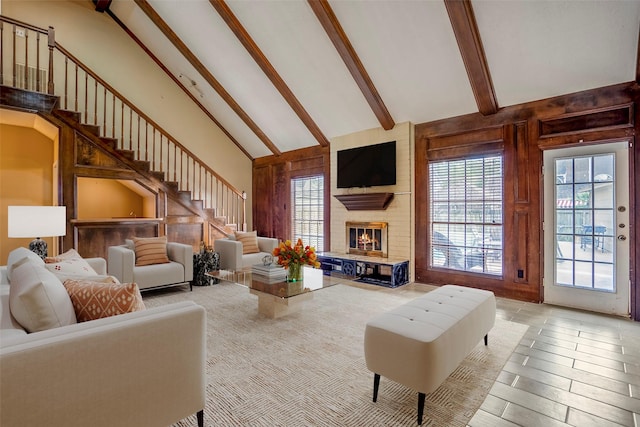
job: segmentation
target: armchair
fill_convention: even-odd
[[[107,273],[116,277],[123,283],[135,282],[141,291],[156,288],[188,284],[192,290],[193,270],[193,249],[191,245],[172,242],[166,242],[167,253],[170,263],[136,266],[135,244],[130,239],[123,245],[108,247]]]
[[[225,270],[236,271],[249,266],[262,263],[262,258],[267,255],[271,255],[273,251],[278,245],[278,239],[258,236],[257,239],[258,252],[249,253],[243,254],[243,243],[237,240],[228,238],[221,238],[214,241],[214,250],[220,254],[220,269]]]

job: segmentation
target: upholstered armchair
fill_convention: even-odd
[[[255,264],[261,264],[264,257],[272,254],[273,250],[278,246],[278,238],[259,237],[255,231],[243,233],[237,232],[227,238],[221,238],[214,241],[214,250],[220,254],[220,269],[225,270],[236,271]]]
[[[130,240],[126,240],[124,245],[108,247],[108,255],[107,266],[108,274],[116,277],[123,283],[136,282],[141,292],[148,289],[187,284],[192,285],[193,275],[193,249],[191,245],[172,242],[166,242],[166,237],[159,238],[145,238]]]

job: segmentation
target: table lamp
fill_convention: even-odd
[[[44,259],[47,255],[47,243],[40,238],[43,237],[51,237],[64,236],[66,233],[66,206],[8,206],[8,238],[36,238],[29,245],[29,249]]]

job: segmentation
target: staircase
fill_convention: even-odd
[[[55,41],[53,27],[46,30],[0,16],[0,35],[13,37],[13,43],[2,43],[1,61],[13,64],[10,75],[0,74],[1,89],[0,106],[32,110],[58,125],[67,126],[82,139],[88,151],[98,150],[100,154],[93,154],[91,161],[113,170],[127,169],[129,176],[156,194],[165,196],[171,203],[166,211],[157,214],[165,219],[166,225],[183,222],[186,217],[197,216],[203,224],[202,240],[209,246],[217,236],[225,235],[235,229],[245,230],[245,194],[235,188],[124,97]],[[47,49],[49,57],[48,64],[29,63],[29,58],[36,52],[35,57],[40,58]],[[26,36],[23,40],[16,37],[16,30],[24,32]],[[109,171],[110,178],[115,172]]]

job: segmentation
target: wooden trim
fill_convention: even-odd
[[[196,56],[173,31],[169,26],[152,7],[147,0],[134,0],[141,9],[157,27],[189,62],[224,100],[229,106],[244,122],[275,156],[282,153],[267,136],[233,98],[222,85],[211,73],[204,64],[201,63]]]
[[[445,4],[453,29],[476,101],[480,113],[484,115],[495,114],[498,110],[498,104],[489,69],[470,0],[444,0]]]
[[[212,114],[168,69],[142,42],[115,14],[110,8],[105,11],[141,48],[165,73],[169,78],[173,80],[194,103],[200,108],[202,112],[210,118],[220,129],[249,159],[253,159],[249,152],[234,138]]]
[[[395,123],[356,52],[329,4],[327,0],[308,0],[308,3],[323,27],[357,84],[383,128],[390,131],[395,125]]]
[[[556,136],[573,134],[587,131],[606,130],[621,128],[633,128],[634,120],[633,102],[628,104],[619,105],[591,110],[587,112],[572,113],[552,118],[538,120],[538,132],[539,138],[547,138]]]
[[[245,48],[290,106],[321,146],[329,146],[329,141],[319,128],[269,61],[242,25],[224,0],[209,0],[211,4]]]

